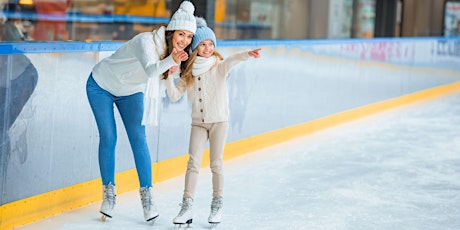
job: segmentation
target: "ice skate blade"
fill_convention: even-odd
[[[108,218],[112,218],[112,216],[107,214],[103,212],[99,212],[102,214],[101,219],[104,223],[107,219]]]
[[[188,220],[184,223],[174,223],[175,227],[178,228],[182,228],[182,225],[186,225],[185,228],[191,228],[192,220],[194,219],[190,219]]]
[[[217,228],[217,227],[220,222],[209,222],[210,224],[210,229],[212,229]]]
[[[145,221],[150,222],[155,222],[156,218],[159,217],[159,214]]]

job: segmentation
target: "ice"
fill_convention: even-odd
[[[225,162],[224,217],[217,229],[354,229],[444,229],[460,229],[460,92],[395,109],[345,124],[274,146]],[[33,229],[174,229],[172,219],[179,213],[184,177],[180,176],[154,185],[154,195],[161,214],[153,227],[144,221],[138,190],[119,195],[113,219],[104,222],[100,221],[99,202],[45,219],[19,228],[23,230]],[[201,170],[194,208],[193,229],[210,229],[207,222],[211,200],[211,171],[207,168]]]

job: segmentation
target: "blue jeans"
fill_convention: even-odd
[[[152,187],[152,171],[151,160],[146,138],[145,126],[141,124],[144,107],[143,100],[144,94],[140,92],[132,95],[118,97],[113,95],[99,86],[90,74],[86,87],[87,96],[96,121],[100,136],[99,149],[99,163],[102,180],[103,185],[111,184],[115,185],[115,149],[117,138],[116,124],[114,114],[114,104],[116,105],[123,121],[133,153],[139,181],[141,187]]]

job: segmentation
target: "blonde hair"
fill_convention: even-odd
[[[174,32],[176,31],[165,31],[166,51],[161,55],[160,56],[160,60],[162,60],[169,56],[171,54],[174,47],[173,46],[173,42]],[[161,27],[164,26],[165,28],[169,25],[166,23],[162,23],[158,24],[153,27],[153,31],[157,30]],[[181,71],[185,71],[186,66],[187,65],[183,62],[182,61],[180,67]],[[169,70],[167,70],[162,74],[163,78],[161,79],[167,79]],[[183,50],[188,53],[191,47],[191,44],[190,44]]]
[[[193,65],[198,55],[198,49],[195,49],[189,56],[188,60],[185,63],[185,68],[181,73],[181,78],[186,81],[186,86],[187,88],[193,85],[194,79],[195,76],[193,76],[192,71]],[[215,50],[214,51],[213,55],[217,57],[219,60],[223,60],[224,59],[223,57],[220,53]]]

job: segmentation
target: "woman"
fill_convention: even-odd
[[[157,125],[156,119],[160,94],[159,78],[167,75],[168,69],[178,65],[182,66],[181,62],[187,60],[191,42],[196,29],[196,22],[193,14],[195,9],[192,3],[188,1],[184,1],[173,15],[169,23],[159,25],[151,32],[141,33],[128,41],[110,56],[102,60],[94,66],[86,85],[88,99],[96,121],[100,137],[99,150],[99,163],[103,186],[103,200],[100,211],[103,215],[103,221],[107,217],[111,218],[113,209],[115,205],[116,189],[114,176],[115,172],[115,149],[117,136],[113,105],[116,105],[123,121],[133,153],[140,184],[140,193],[145,220],[150,221],[159,216],[152,195],[152,172],[150,155],[146,139],[145,124]]]

